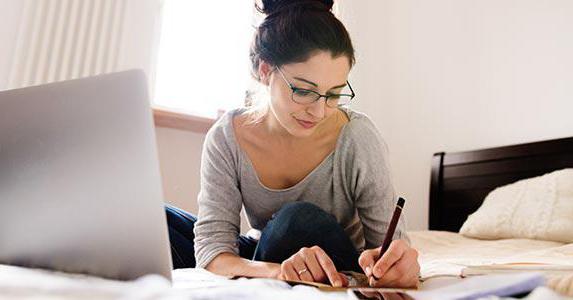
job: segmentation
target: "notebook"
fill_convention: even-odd
[[[526,272],[539,272],[545,275],[564,275],[573,273],[573,265],[564,265],[537,263],[518,262],[516,263],[494,264],[486,265],[478,265],[468,266],[462,269],[461,277],[479,275],[509,273]]]

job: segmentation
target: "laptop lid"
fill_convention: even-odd
[[[43,268],[96,275],[108,278],[130,280],[146,274],[159,274],[171,279],[171,260],[153,123],[144,73],[138,69],[121,72],[0,92],[0,263]]]

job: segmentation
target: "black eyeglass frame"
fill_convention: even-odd
[[[292,91],[291,95],[291,99],[294,103],[305,105],[309,105],[313,104],[318,101],[322,98],[325,98],[325,102],[327,106],[332,107],[340,107],[345,106],[350,104],[350,103],[356,95],[348,80],[346,82],[352,94],[337,94],[323,95],[315,91],[296,87],[288,81],[286,77],[280,68],[276,66],[275,70],[276,69]],[[316,99],[312,102],[308,103],[301,103],[294,100],[294,94],[298,91],[302,91],[311,93],[317,95]],[[339,104],[335,106],[328,105],[328,101],[329,97],[333,97],[335,96],[349,96],[351,100],[344,104]]]

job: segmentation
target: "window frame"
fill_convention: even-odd
[[[155,126],[182,130],[205,134],[210,129],[217,119],[187,113],[179,110],[160,107],[156,106],[152,106],[153,117]]]

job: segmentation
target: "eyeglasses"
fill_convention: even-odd
[[[287,80],[284,74],[278,66],[277,69],[283,79],[287,84],[292,91],[291,98],[295,103],[307,105],[315,102],[320,100],[321,98],[325,98],[326,105],[332,108],[337,107],[348,105],[355,96],[355,94],[349,82],[347,80],[346,83],[350,90],[351,94],[331,94],[323,95],[315,91],[306,89],[297,88]]]

